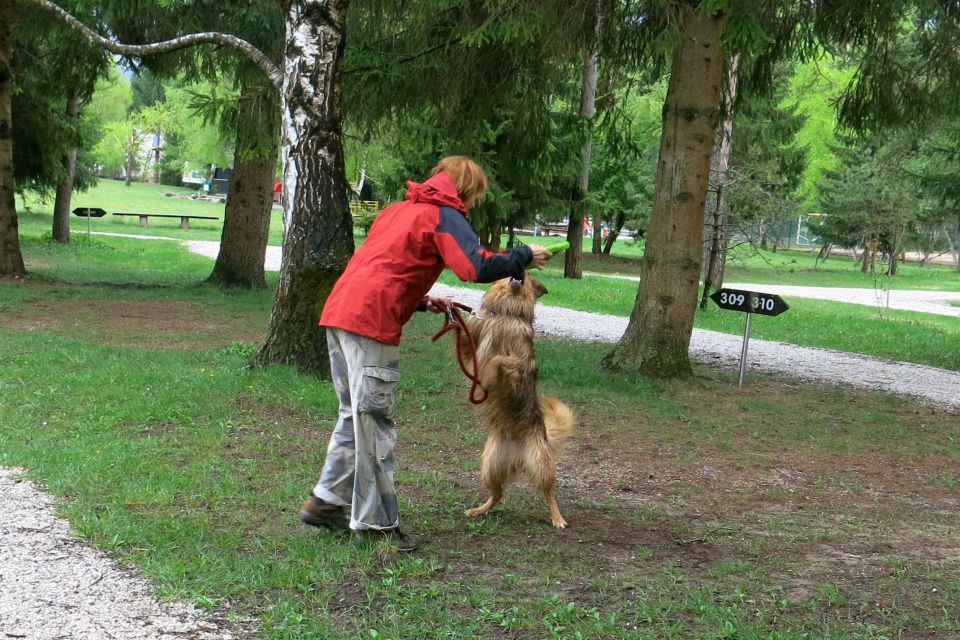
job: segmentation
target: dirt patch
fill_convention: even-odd
[[[262,332],[250,326],[249,320],[244,318],[216,317],[205,304],[174,300],[38,300],[25,303],[23,309],[3,314],[0,318],[0,326],[10,329],[24,331],[47,330],[94,337],[99,341],[111,344],[161,349],[187,349],[229,345],[235,342],[257,342],[262,340]]]
[[[621,577],[624,584],[672,568],[692,583],[712,584],[723,579],[724,567],[742,562],[751,571],[762,569],[771,592],[801,611],[811,599],[841,620],[883,626],[888,619],[879,603],[902,603],[932,618],[941,615],[952,576],[960,569],[960,474],[954,457],[890,438],[886,422],[910,425],[918,442],[936,432],[947,438],[960,436],[960,421],[944,412],[901,401],[878,405],[877,396],[847,392],[843,403],[878,413],[877,436],[850,433],[858,426],[844,412],[834,410],[837,400],[830,391],[773,378],[754,384],[749,393],[705,382],[671,389],[684,406],[678,417],[668,418],[641,410],[630,415],[597,414],[588,407],[573,407],[580,418],[576,433],[558,465],[561,509],[571,528],[560,532],[551,529],[545,499],[532,489],[514,485],[491,515],[492,525],[464,518],[462,526],[476,533],[463,545],[464,530],[433,532],[451,574],[474,575],[477,569],[522,572],[532,556],[550,566],[583,568],[585,576],[566,576],[554,586],[575,602],[597,601],[595,581],[604,575]],[[402,464],[446,480],[436,491],[421,485],[400,488],[419,508],[457,510],[479,504],[486,495],[478,477],[479,450],[457,439],[430,434],[425,443],[407,433],[401,438]],[[442,505],[452,486],[466,496],[463,505]],[[444,460],[477,460],[459,468]],[[628,589],[616,597],[633,598]]]

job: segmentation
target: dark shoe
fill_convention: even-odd
[[[298,516],[301,521],[308,525],[336,530],[349,530],[349,522],[344,507],[330,503],[311,495],[304,502],[299,512]]]
[[[404,533],[398,528],[381,530],[371,529],[357,530],[353,531],[353,540],[357,543],[362,544],[382,542],[395,548],[399,553],[407,553],[415,551],[423,544],[422,540]]]

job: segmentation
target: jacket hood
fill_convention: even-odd
[[[406,194],[406,200],[413,202],[420,202],[453,208],[466,215],[466,208],[458,194],[455,182],[447,173],[441,171],[422,183],[407,181],[408,190]]]

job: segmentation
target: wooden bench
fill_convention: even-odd
[[[219,220],[217,217],[211,216],[180,214],[146,213],[120,212],[115,212],[111,215],[118,216],[134,216],[138,217],[140,226],[144,227],[148,226],[148,218],[152,217],[173,218],[179,218],[181,222],[181,229],[190,229],[189,220],[194,219]]]

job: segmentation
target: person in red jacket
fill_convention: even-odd
[[[320,478],[301,508],[298,517],[306,524],[334,529],[350,529],[358,540],[388,537],[396,541],[403,552],[416,548],[411,539],[400,531],[397,498],[393,483],[396,434],[392,417],[399,374],[399,345],[403,326],[418,309],[442,312],[451,302],[426,295],[444,268],[450,268],[462,281],[489,282],[508,276],[521,278],[526,267],[541,268],[552,254],[541,246],[522,246],[494,254],[482,248],[466,214],[482,197],[488,184],[482,169],[467,157],[453,156],[442,159],[424,183],[408,182],[407,198],[382,210],[326,300],[318,323],[326,329],[332,376],[340,404],[338,420],[332,434]]]

